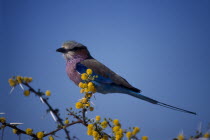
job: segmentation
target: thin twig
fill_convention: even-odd
[[[11,128],[16,129],[18,133],[26,134],[27,135],[25,131],[21,129],[20,129],[17,127],[8,123],[1,123],[4,125]],[[37,138],[35,134],[30,135],[31,137],[36,138]],[[3,139],[2,138],[2,140],[3,140]]]
[[[50,135],[51,135],[60,130],[64,128],[62,127],[68,127],[75,124],[80,123],[81,123],[83,122],[79,120],[75,122],[73,122],[71,123],[57,129],[53,131],[43,135],[45,136],[43,137]]]
[[[71,112],[67,115],[70,115],[77,119],[79,121],[85,126],[88,126],[80,117],[76,115],[72,112]]]
[[[64,125],[63,127],[57,128],[57,129],[45,134],[44,133],[44,137],[49,136],[47,135],[51,135],[57,132],[58,131],[59,131],[72,125],[79,123],[83,123],[82,120],[78,120],[80,121],[76,121],[69,124]],[[27,134],[26,133],[24,130],[20,129],[17,127],[8,123],[2,123],[3,125],[11,128],[16,129],[19,134],[24,134],[29,135]],[[36,135],[35,134],[31,134],[30,136],[36,139],[38,139]],[[3,127],[2,135],[3,135],[4,129]],[[3,140],[3,137],[0,139]],[[19,138],[20,140],[20,137]]]
[[[85,114],[87,110],[88,109],[83,109],[82,111],[83,121],[86,126],[87,124]]]

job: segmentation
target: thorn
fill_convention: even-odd
[[[22,90],[24,91],[24,88],[21,83],[19,84]]]
[[[44,102],[42,97],[40,97],[41,102],[44,103],[46,102]]]
[[[179,134],[184,135],[184,132],[182,128]]]
[[[25,123],[10,123],[8,124],[15,125],[20,125]]]
[[[12,87],[12,88],[9,94],[10,94],[14,91],[14,87]]]
[[[90,102],[91,104],[95,106],[96,105],[92,102]]]
[[[51,110],[50,113],[55,122],[57,122],[57,119],[55,117],[53,112]]]
[[[94,99],[96,100],[95,94],[93,94]]]

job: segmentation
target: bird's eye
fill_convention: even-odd
[[[82,48],[76,47],[73,48],[74,51],[79,50]]]
[[[75,47],[71,49],[68,49],[68,51],[75,51],[85,49],[87,47]]]

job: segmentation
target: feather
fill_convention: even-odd
[[[128,89],[138,93],[141,92],[140,90],[136,88],[131,85],[123,78],[114,72],[104,65],[98,61],[92,58],[88,59],[86,59],[77,64],[76,68],[80,73],[84,73],[86,70],[88,68],[93,70],[94,74],[99,76],[99,78],[95,79],[99,81],[97,82],[102,82],[107,83],[107,82],[111,84],[115,84],[119,86],[121,86]]]

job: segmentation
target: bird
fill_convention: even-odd
[[[179,111],[196,115],[196,113],[194,112],[183,109],[163,103],[151,98],[141,94],[141,90],[133,86],[124,78],[114,72],[109,68],[97,60],[92,57],[87,47],[84,45],[78,42],[74,41],[67,41],[63,43],[62,47],[57,49],[56,51],[62,53],[66,61],[66,72],[69,78],[78,86],[79,83],[83,81],[81,78],[81,74],[86,72],[87,68],[92,70],[94,75],[97,75],[98,78],[95,78],[93,82],[98,93],[106,94],[111,93],[120,93],[130,95],[137,98],[148,102],[154,104],[158,105],[175,110]]]

